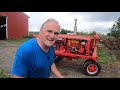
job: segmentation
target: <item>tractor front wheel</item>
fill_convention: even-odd
[[[100,73],[101,69],[101,67],[97,62],[93,61],[86,61],[84,64],[83,71],[85,75],[94,76],[98,75]]]

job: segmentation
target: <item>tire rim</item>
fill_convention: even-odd
[[[89,74],[94,74],[98,72],[98,68],[97,65],[93,64],[90,64],[89,66],[88,64],[87,71]]]

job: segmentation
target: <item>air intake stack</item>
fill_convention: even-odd
[[[74,30],[74,35],[78,34],[77,33],[77,19],[75,19],[75,23]]]

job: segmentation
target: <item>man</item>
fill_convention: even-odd
[[[63,77],[56,67],[56,65],[54,63],[55,56],[54,53],[54,49],[53,45],[57,39],[58,36],[60,32],[60,26],[58,22],[54,19],[49,19],[43,23],[41,27],[40,31],[36,38],[29,40],[21,45],[18,50],[15,56],[15,57],[12,69],[12,77],[15,78],[48,78],[50,75],[51,71],[59,78],[63,78]]]

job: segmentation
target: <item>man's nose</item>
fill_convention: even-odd
[[[53,33],[51,33],[50,37],[53,38],[55,38],[55,34]]]

